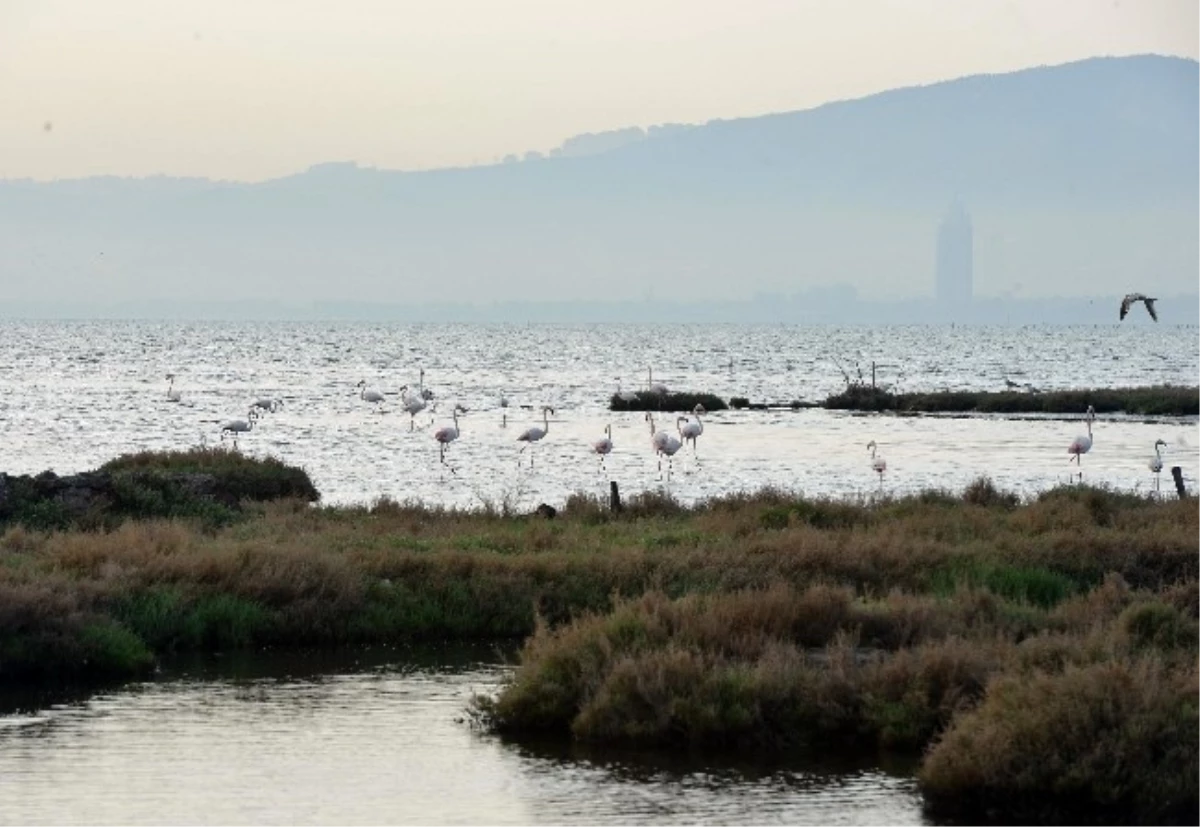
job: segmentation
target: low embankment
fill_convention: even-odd
[[[803,499],[768,491],[686,507],[659,496],[634,497],[617,516],[589,497],[573,497],[555,520],[431,509],[384,502],[369,508],[319,508],[299,499],[242,504],[228,523],[191,516],[98,522],[93,529],[37,530],[10,521],[0,536],[0,684],[135,676],[168,652],[276,646],[528,637],[516,673],[498,697],[477,699],[479,723],[506,733],[555,732],[585,740],[764,750],[846,745],[923,752],[920,781],[931,806],[954,817],[1047,820],[1099,817],[1149,821],[1194,820],[1197,803],[1197,635],[1200,516],[1196,499],[1161,501],[1086,487],[1060,488],[1023,503],[981,481],[960,494],[934,493],[861,503]]]
[[[1159,386],[1041,392],[1015,391],[990,392],[978,391],[954,391],[915,393],[896,393],[890,390],[854,382],[842,392],[828,397],[823,404],[826,408],[844,410],[941,413],[959,412],[1004,413],[1084,414],[1090,404],[1099,413],[1119,413],[1150,416],[1200,416],[1200,387]]]
[[[609,409],[615,411],[642,411],[691,413],[698,404],[707,412],[725,410],[728,406],[724,400],[711,393],[679,392],[656,393],[650,391],[630,392],[625,396],[614,394],[609,399]]]

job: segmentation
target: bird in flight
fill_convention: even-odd
[[[1152,297],[1148,297],[1141,293],[1132,293],[1126,295],[1123,299],[1120,308],[1120,320],[1125,318],[1133,304],[1139,301],[1144,302],[1147,310],[1152,319],[1157,322],[1158,319],[1154,304],[1157,299]]]

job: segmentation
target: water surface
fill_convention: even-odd
[[[327,503],[365,503],[384,497],[471,508],[504,502],[527,511],[543,501],[560,506],[572,491],[606,492],[609,476],[628,494],[665,487],[685,502],[769,485],[803,493],[851,497],[880,490],[865,447],[873,439],[889,463],[882,488],[899,494],[933,485],[958,489],[984,473],[1006,488],[1030,494],[1069,480],[1066,447],[1085,428],[1081,421],[999,418],[908,418],[817,410],[715,413],[708,417],[697,457],[681,451],[669,479],[660,476],[642,414],[607,412],[608,397],[617,387],[644,388],[650,367],[667,386],[763,401],[820,400],[845,385],[841,371],[877,362],[878,381],[905,390],[965,389],[1002,390],[1006,379],[1044,389],[1198,383],[1200,351],[1195,327],[1163,325],[1051,327],[836,327],[708,325],[385,325],[342,323],[186,323],[107,322],[0,322],[6,356],[0,366],[0,470],[15,473],[86,471],[124,452],[218,443],[218,422],[242,416],[257,396],[282,397],[285,407],[239,441],[240,450],[253,455],[271,454],[306,468]],[[1200,475],[1200,443],[1195,420],[1100,417],[1083,469],[1087,480],[1127,490],[1146,490],[1154,480],[1146,466],[1157,438],[1167,441],[1166,466],[1181,465],[1190,481]],[[396,406],[395,392],[403,384],[417,385],[420,368],[440,404],[410,432],[410,417]],[[470,409],[448,454],[454,472],[440,465],[432,430],[448,423],[454,403]],[[554,406],[548,437],[533,448],[533,469],[515,436],[540,420],[540,406]],[[589,448],[611,422],[616,447],[603,472]],[[354,386],[360,379],[392,396],[379,412],[359,398]],[[183,404],[167,402],[165,374],[175,373]],[[674,416],[660,416],[658,426],[675,430]]]
[[[473,729],[463,717],[472,693],[493,693],[508,670],[493,649],[436,647],[310,655],[252,655],[170,664],[156,680],[0,717],[0,822],[7,824],[166,824],[251,823],[274,824],[583,824],[660,823],[921,824],[920,795],[905,765],[891,771],[840,761],[738,765],[708,757],[683,758],[633,752],[583,751],[560,742],[534,746],[509,743]]]

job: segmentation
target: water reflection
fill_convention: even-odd
[[[920,823],[920,801],[907,766],[825,757],[819,762],[733,763],[718,754],[674,755],[654,752],[597,750],[561,742],[513,743],[475,731],[463,717],[471,694],[495,692],[506,673],[505,653],[489,646],[377,648],[338,652],[258,654],[173,662],[155,680],[0,715],[0,823],[492,823]]]

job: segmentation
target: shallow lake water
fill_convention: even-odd
[[[828,824],[922,824],[921,800],[907,764],[886,768],[816,755],[803,762],[733,763],[716,758],[579,750],[564,743],[516,744],[480,732],[464,717],[472,694],[494,692],[507,671],[495,649],[425,647],[401,650],[376,649],[329,654],[260,654],[169,663],[155,680],[48,704],[25,701],[28,710],[0,715],[0,824],[627,824],[631,823]]]
[[[816,495],[847,497],[937,487],[959,489],[982,474],[1008,489],[1030,494],[1069,481],[1067,444],[1085,429],[1079,418],[903,417],[811,410],[727,411],[706,415],[696,457],[685,447],[660,476],[643,414],[608,412],[608,400],[619,380],[627,390],[645,387],[650,373],[670,387],[767,402],[818,401],[845,386],[841,371],[877,364],[877,381],[903,390],[1004,389],[1006,380],[1045,389],[1198,383],[1200,347],[1195,327],[1141,324],[1071,327],[821,327],[708,325],[382,325],[335,323],[0,322],[7,357],[0,361],[0,469],[9,473],[82,472],[124,452],[219,444],[219,421],[243,417],[257,396],[280,397],[285,405],[239,439],[239,450],[252,455],[273,455],[308,469],[325,503],[368,503],[381,497],[468,508],[491,503],[531,511],[540,501],[560,506],[573,491],[604,493],[612,477],[626,494],[666,487],[683,502],[769,486]],[[1156,439],[1166,440],[1165,465],[1180,465],[1192,486],[1200,472],[1200,442],[1195,418],[1098,418],[1093,449],[1083,460],[1084,480],[1144,492],[1155,480],[1147,468]],[[397,406],[396,392],[402,384],[418,385],[422,367],[438,408],[413,420]],[[447,423],[455,403],[468,409],[443,467],[432,431]],[[554,407],[545,439],[522,454],[516,436],[529,425],[542,425],[541,405]],[[602,469],[589,447],[611,423],[615,448]],[[871,471],[866,444],[873,439],[889,465],[882,481]],[[388,398],[379,409],[361,399],[354,385],[363,379]],[[167,373],[173,373],[182,402],[167,401]],[[675,416],[660,415],[657,427],[676,430]]]

